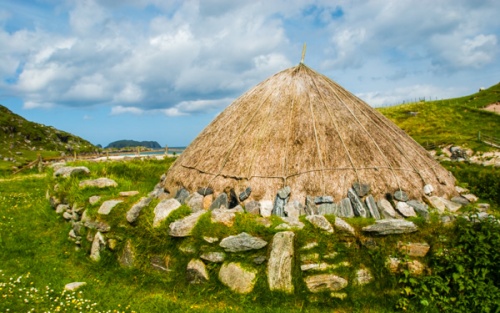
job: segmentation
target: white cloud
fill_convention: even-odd
[[[134,107],[126,107],[118,105],[119,106],[113,106],[111,110],[111,115],[118,115],[128,113],[134,114],[136,115],[140,115],[144,113],[144,110],[140,108]]]

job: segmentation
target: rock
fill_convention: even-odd
[[[65,285],[64,290],[69,291],[75,291],[84,286],[88,283],[84,282],[73,282]]]
[[[473,203],[478,201],[478,197],[474,196],[476,195],[470,194],[462,194],[462,197],[466,198],[469,202]]]
[[[337,217],[336,216],[334,225],[337,230],[338,231],[345,232],[355,236],[355,229],[345,221],[339,217]]]
[[[374,233],[378,235],[383,235],[396,234],[409,233],[417,231],[417,226],[412,222],[399,219],[385,219],[381,220],[377,220],[375,224],[361,228],[365,232],[369,232]]]
[[[305,211],[306,215],[315,215],[319,214],[318,209],[315,203],[313,198],[309,196],[306,196],[305,205]]]
[[[86,175],[90,174],[90,170],[86,167],[82,166],[77,167],[66,166],[62,167],[61,167],[54,172],[53,176],[56,177],[63,177],[65,178],[78,175],[78,174],[82,173]]]
[[[432,207],[438,210],[439,213],[444,213],[444,212],[446,208],[445,204],[442,201],[440,197],[434,196],[425,196],[424,195],[423,200]]]
[[[139,194],[139,191],[121,191],[123,192],[119,192],[119,196],[124,197],[132,197]]]
[[[399,271],[399,267],[401,263],[401,260],[397,259],[399,258],[389,257],[386,261],[385,265],[389,270],[392,273],[396,273]]]
[[[203,236],[203,238],[202,236],[203,240],[209,243],[214,243],[218,241],[219,239],[217,237],[213,237]]]
[[[262,264],[267,260],[266,256],[260,255],[262,256],[258,256],[253,259],[253,262],[258,265]]]
[[[159,183],[159,184],[156,185],[153,191],[151,191],[148,195],[148,197],[156,198],[162,200],[168,198],[168,193],[166,193],[163,185]]]
[[[233,263],[224,263],[221,267],[219,274],[219,280],[233,291],[241,294],[245,294],[249,293],[253,290],[256,280],[256,271],[248,269],[242,267],[241,264],[232,262]]]
[[[321,229],[329,233],[334,233],[334,230],[331,224],[324,216],[320,215],[310,215],[305,218],[315,227]]]
[[[458,204],[466,206],[467,205],[471,203],[465,198],[461,196],[456,196],[451,198],[451,201]]]
[[[74,229],[71,229],[68,235],[70,238],[76,239],[77,237],[76,233],[75,233]]]
[[[210,207],[213,202],[213,194],[212,194],[205,196],[203,199],[203,209],[205,210],[209,210]]]
[[[359,269],[356,273],[356,277],[354,281],[354,284],[361,286],[365,285],[373,281],[373,277],[368,269]]]
[[[485,211],[489,210],[490,208],[490,204],[486,203],[479,203],[478,202],[477,207],[479,210],[484,212]]]
[[[315,262],[317,263],[302,264],[300,267],[301,271],[305,272],[308,271],[321,271],[332,270],[344,265],[345,264],[340,264],[338,265],[334,264],[330,264],[322,262],[321,263]],[[346,262],[345,262],[345,263],[349,264]]]
[[[98,203],[100,201],[101,197],[99,196],[91,196],[89,199],[89,203],[92,205],[94,205]]]
[[[281,218],[293,229],[303,229],[305,225],[297,219],[289,217],[283,217],[285,218]]]
[[[226,256],[224,252],[206,252],[202,254],[201,253],[200,258],[209,262],[216,263],[220,263],[224,262]]]
[[[318,263],[319,259],[319,254],[317,253],[310,253],[308,254],[301,254],[300,256],[300,260],[303,264]]]
[[[197,253],[197,248],[192,241],[183,241],[179,247],[178,249],[183,253],[188,255]]]
[[[261,216],[266,217],[270,217],[272,212],[273,206],[273,202],[270,200],[261,200],[260,203],[260,210]]]
[[[90,257],[93,261],[99,261],[100,259],[100,254],[101,248],[105,245],[105,241],[104,238],[100,232],[98,231],[95,235],[93,240],[91,248]]]
[[[186,274],[188,282],[192,284],[198,284],[203,283],[209,280],[209,276],[205,265],[202,260],[196,259],[192,259],[188,264]]]
[[[126,214],[126,218],[129,223],[134,223],[137,219],[142,209],[149,205],[151,203],[152,199],[151,197],[142,197],[139,201],[135,203],[132,207]]]
[[[74,216],[70,213],[66,211],[63,213],[63,218],[67,220],[71,220],[73,217]]]
[[[335,203],[323,203],[318,205],[318,215],[334,215],[338,211]]]
[[[338,212],[337,216],[344,217],[349,217],[347,218],[353,217],[355,216],[350,199],[348,198],[344,198],[339,204],[338,208]]]
[[[431,195],[433,193],[434,189],[432,185],[431,184],[427,184],[423,187],[423,191],[425,195]]]
[[[246,200],[250,195],[252,190],[251,187],[247,187],[244,191],[239,194],[239,198],[240,202],[242,202]]]
[[[164,200],[158,203],[154,210],[154,214],[155,214],[153,222],[153,226],[154,228],[159,227],[164,220],[167,219],[170,214],[181,206],[181,204],[178,200],[174,199],[167,199],[169,200]]]
[[[213,194],[213,189],[210,187],[202,187],[197,190],[197,193],[203,196],[207,196]]]
[[[394,197],[396,200],[405,202],[409,200],[409,198],[406,192],[402,191],[403,190],[399,190],[394,193]]]
[[[210,206],[208,210],[212,210],[220,208],[222,206],[224,206],[226,208],[228,208],[229,207],[228,198],[226,193],[221,193]]]
[[[329,203],[334,203],[334,200],[332,196],[328,196],[324,195],[326,196],[318,196],[314,198],[314,203],[318,205],[318,204]]]
[[[286,186],[279,190],[278,189],[277,196],[280,197],[282,199],[287,199],[289,196],[291,192],[291,188],[288,186]]]
[[[444,225],[448,225],[452,223],[456,219],[452,216],[448,215],[444,215],[442,216],[441,217],[441,221]]]
[[[120,200],[107,200],[102,203],[98,211],[98,214],[104,215],[108,215],[115,206],[124,201]]]
[[[275,227],[275,230],[288,230],[292,229],[292,226],[286,223],[282,223]]]
[[[249,201],[245,206],[245,211],[248,213],[256,215],[260,215],[260,202],[256,201]]]
[[[224,251],[231,252],[238,252],[251,250],[255,249],[256,250],[260,249],[266,246],[267,242],[260,238],[252,236],[244,232],[234,236],[230,236],[225,238],[220,242],[220,246],[226,250]]]
[[[263,217],[258,217],[254,220],[258,223],[267,228],[269,228],[272,224],[272,223],[269,218]]]
[[[455,186],[455,190],[460,194],[463,195],[461,194],[465,194],[469,193],[469,189],[464,188],[459,186]]]
[[[408,269],[410,273],[410,274],[417,275],[421,275],[423,272],[425,268],[425,266],[420,262],[416,260],[412,260],[407,263]]]
[[[113,180],[108,178],[97,178],[99,179],[81,181],[79,184],[79,188],[86,188],[91,187],[98,188],[103,189],[101,188],[116,187],[119,185]]]
[[[243,213],[245,212],[242,206],[240,205],[238,205],[228,210],[229,212],[236,213]]]
[[[135,252],[131,240],[127,240],[124,248],[121,254],[118,259],[119,262],[122,267],[125,267],[130,268],[134,266],[135,260]]]
[[[364,184],[357,182],[355,182],[352,187],[357,195],[357,196],[362,197],[363,197],[368,194],[368,193],[370,190],[370,185],[368,184]]]
[[[429,219],[429,214],[427,205],[424,204],[416,200],[410,200],[406,202],[406,203],[413,208],[416,213],[427,220]]]
[[[211,219],[212,223],[221,223],[229,227],[232,227],[234,223],[235,219],[235,213],[228,210],[224,208],[219,208],[221,209],[215,209],[211,211]]]
[[[399,200],[396,204],[396,210],[404,217],[415,217],[416,215],[416,214],[413,208],[405,202],[400,202]]]
[[[409,242],[409,243],[398,242],[398,250],[412,257],[424,257],[428,252],[430,248],[429,244],[425,243],[413,243]]]
[[[275,199],[271,213],[271,215],[277,215],[275,216],[285,217],[284,206],[286,205],[287,201],[286,199],[283,199],[278,196],[276,196]]]
[[[65,212],[69,209],[69,205],[65,204],[58,204],[56,208],[56,212],[57,214],[61,214]]]
[[[153,269],[165,272],[171,271],[170,267],[169,269],[170,263],[170,257],[168,256],[164,257],[159,255],[155,255],[151,256],[150,261],[151,266]]]
[[[462,206],[461,204],[455,202],[442,198],[441,199],[441,200],[444,204],[447,209],[451,212],[455,212],[459,210]]]
[[[85,210],[82,215],[81,220],[84,226],[91,229],[95,229],[102,233],[109,232],[111,228],[110,225],[105,222],[101,221],[97,221],[89,217],[88,214],[87,210]]]
[[[108,246],[110,250],[114,251],[116,249],[118,242],[116,239],[108,239]]]
[[[184,188],[179,188],[181,189],[177,190],[175,197],[174,197],[179,203],[183,204],[187,203],[185,201],[189,196],[189,192]]]
[[[302,204],[298,201],[294,200],[287,203],[284,208],[285,215],[286,215],[288,219],[294,220],[298,221],[301,213],[301,210],[303,210]]]
[[[347,194],[349,199],[350,199],[354,212],[355,216],[365,217],[363,218],[369,217],[367,213],[367,209],[365,207],[363,203],[352,188],[350,188]]]
[[[267,272],[269,287],[271,291],[282,291],[286,293],[293,293],[294,289],[292,278],[294,251],[294,233],[290,231],[276,233],[274,236],[271,247],[271,251],[267,268]]]
[[[372,217],[378,220],[382,218],[381,217],[378,210],[377,205],[373,196],[371,195],[370,195],[366,197],[365,202],[371,217]]]
[[[192,231],[200,218],[204,213],[204,211],[200,211],[191,214],[184,218],[176,221],[170,224],[168,232],[170,236],[177,237],[183,237],[190,236]]]
[[[309,291],[315,293],[327,291],[335,291],[340,290],[346,287],[349,282],[345,279],[341,277],[331,274],[318,274],[320,275],[307,276],[304,280]]]
[[[190,207],[192,212],[195,212],[203,210],[203,199],[204,197],[200,194],[196,192],[191,195],[185,200],[186,204]]]

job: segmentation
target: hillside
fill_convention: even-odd
[[[471,95],[452,99],[432,101],[424,101],[377,109],[380,112],[390,119],[422,145],[436,144],[441,145],[450,144],[467,146],[473,149],[483,149],[487,147],[478,141],[478,135],[500,138],[500,114],[483,109],[491,104],[500,103],[500,83],[487,89]]]
[[[125,140],[119,140],[113,142],[109,144],[104,148],[115,148],[119,149],[133,147],[142,147],[154,149],[160,149],[162,148],[157,141],[145,141]]]
[[[32,122],[12,112],[0,104],[0,169],[9,169],[13,166],[21,166],[36,158],[39,153],[45,157],[54,156],[60,156],[62,153],[67,154],[92,152],[98,149],[89,142],[81,138],[49,126]]]

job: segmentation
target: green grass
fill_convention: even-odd
[[[496,84],[488,89],[469,96],[452,99],[433,101],[424,101],[377,109],[383,114],[390,119],[422,145],[432,144],[443,145],[448,144],[463,145],[475,150],[484,150],[489,148],[477,140],[478,136],[478,131],[485,135],[500,138],[500,115],[495,113],[483,110],[484,107],[493,103],[500,102],[500,84]],[[409,115],[409,112],[419,112],[416,116]]]
[[[294,295],[270,291],[267,283],[266,264],[256,265],[251,261],[258,256],[268,256],[269,248],[241,253],[227,253],[227,261],[239,262],[258,271],[256,287],[250,295],[234,294],[217,280],[220,264],[206,263],[211,280],[203,285],[190,285],[186,279],[186,264],[201,251],[223,251],[218,243],[210,244],[203,240],[203,236],[222,238],[245,231],[270,243],[281,220],[273,216],[270,227],[263,226],[253,214],[239,214],[232,228],[211,221],[209,213],[205,214],[195,228],[190,238],[174,238],[167,235],[169,223],[190,213],[190,209],[185,205],[176,211],[158,228],[152,228],[153,210],[159,200],[155,200],[144,209],[135,225],[129,225],[125,220],[125,213],[135,202],[152,190],[174,159],[162,161],[153,160],[101,163],[79,162],[72,164],[90,167],[91,174],[68,179],[52,177],[52,171],[40,176],[35,170],[0,180],[0,298],[0,311],[26,312],[33,308],[38,312],[51,311],[78,312],[80,307],[97,312],[183,312],[187,311],[206,312],[395,312],[397,302],[401,299],[400,284],[396,276],[390,273],[385,264],[389,256],[406,257],[397,250],[398,242],[428,242],[433,248],[443,247],[454,234],[452,228],[442,227],[437,216],[432,214],[428,223],[418,218],[414,220],[419,226],[420,232],[404,235],[380,237],[363,235],[360,228],[375,222],[371,219],[354,218],[346,220],[357,230],[358,236],[354,237],[339,233],[331,234],[315,228],[301,216],[305,227],[295,232]],[[129,198],[113,209],[112,214],[102,218],[112,226],[112,233],[106,234],[118,241],[116,252],[107,249],[101,252],[101,261],[92,262],[88,256],[91,243],[83,238],[81,250],[75,250],[75,243],[67,239],[71,225],[54,212],[45,196],[47,190],[71,204],[82,206],[94,217],[102,201],[117,198],[119,191],[138,190],[141,194]],[[369,269],[376,280],[361,288],[350,283],[343,291],[348,295],[344,300],[332,298],[329,293],[310,294],[302,277],[311,274],[300,271],[300,254],[318,254],[318,261],[333,264],[344,262],[350,266],[342,266],[325,271],[345,277],[352,283],[358,269],[362,267]],[[120,184],[117,188],[95,189],[78,189],[80,180],[102,176],[114,179]],[[133,243],[136,253],[136,263],[133,269],[122,268],[117,260],[117,256],[129,238]],[[171,258],[170,272],[159,272],[150,266],[151,255]],[[64,285],[75,281],[84,281],[88,284],[76,292],[62,293]],[[97,194],[103,198],[99,204],[90,205],[87,198]],[[184,246],[191,246],[198,252],[194,254],[178,250]],[[301,248],[312,242],[318,242],[317,246],[306,252]],[[325,216],[333,223],[335,216]],[[52,188],[57,183],[57,192]]]

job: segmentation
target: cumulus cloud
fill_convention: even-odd
[[[270,75],[295,64],[299,59],[299,48],[304,38],[313,48],[306,59],[317,65],[319,71],[350,71],[361,77],[377,76],[389,85],[399,82],[398,88],[411,88],[403,86],[431,86],[426,82],[411,81],[419,73],[433,72],[435,76],[457,72],[484,69],[498,62],[499,49],[498,38],[500,2],[464,0],[423,1],[343,0],[333,3],[327,0],[303,1],[299,0],[253,1],[208,0],[171,1],[151,0],[67,0],[48,13],[63,12],[52,23],[59,27],[44,27],[40,22],[45,14],[29,13],[36,22],[33,27],[12,27],[23,5],[15,1],[0,13],[0,41],[6,44],[0,46],[0,86],[2,90],[22,97],[25,108],[64,106],[83,107],[98,105],[109,105],[112,114],[134,114],[157,113],[173,116],[200,114],[220,109],[241,93]],[[364,96],[376,103],[393,102],[402,97],[377,84],[378,93],[365,86]],[[385,71],[373,73],[372,63],[379,63],[377,69]],[[415,88],[413,92],[426,92],[425,88]],[[359,80],[352,78],[352,85]]]

